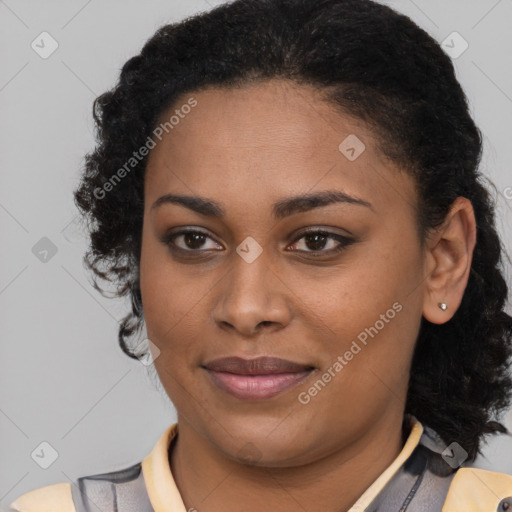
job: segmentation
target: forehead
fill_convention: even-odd
[[[224,197],[232,196],[257,198],[260,194],[268,199],[335,187],[353,195],[374,196],[377,201],[404,199],[412,193],[410,178],[403,175],[378,152],[376,137],[364,122],[343,114],[330,103],[322,100],[321,93],[311,86],[298,85],[285,80],[276,79],[239,88],[210,88],[183,95],[160,118],[162,124],[174,116],[172,127],[168,126],[149,155],[146,173],[146,198],[156,198],[157,194],[172,191],[183,193]],[[194,108],[181,108],[192,99],[196,102]]]

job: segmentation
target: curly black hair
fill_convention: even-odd
[[[129,357],[139,358],[128,346],[127,340],[139,332],[144,321],[139,280],[145,165],[148,157],[139,149],[148,145],[163,114],[187,94],[212,86],[231,88],[277,77],[316,87],[333,107],[365,121],[378,135],[381,152],[414,177],[419,196],[418,226],[423,238],[442,223],[456,197],[468,197],[474,208],[478,234],[468,283],[461,304],[450,321],[438,326],[423,318],[415,348],[405,411],[437,431],[446,444],[456,441],[465,448],[472,462],[480,452],[480,443],[486,434],[509,431],[497,420],[511,399],[512,387],[509,365],[511,356],[512,318],[505,311],[508,290],[502,267],[504,249],[495,226],[495,205],[479,170],[483,137],[470,116],[467,99],[455,76],[453,64],[434,39],[404,15],[371,0],[234,0],[176,23],[162,26],[144,45],[140,53],[124,63],[117,85],[94,100],[93,114],[97,131],[97,146],[86,156],[82,177],[73,197],[90,231],[90,245],[83,261],[93,273],[94,286],[105,295],[96,278],[115,283],[115,296],[130,296],[132,310],[119,325],[119,344]]]

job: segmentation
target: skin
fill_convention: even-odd
[[[435,323],[448,322],[460,303],[467,282],[475,239],[475,221],[470,201],[458,198],[444,224],[421,245],[415,217],[416,194],[412,178],[381,155],[373,132],[361,122],[341,113],[321,99],[317,90],[277,79],[236,89],[209,88],[182,97],[161,118],[166,119],[192,95],[199,103],[151,150],[146,169],[140,281],[148,337],[160,351],[154,362],[159,378],[178,412],[179,434],[170,452],[170,468],[187,509],[193,507],[200,512],[261,511],[269,506],[280,511],[346,511],[397,456],[403,447],[401,429],[412,355],[422,316]],[[210,360],[233,355],[249,358],[267,354],[316,367],[314,372],[296,388],[257,403],[239,400],[214,386],[201,365]],[[308,390],[366,328],[372,326],[397,302],[403,307],[306,405],[298,401],[298,394]],[[335,189],[372,205],[337,203],[296,213],[277,221],[272,215],[273,202],[297,195]],[[205,197],[220,203],[226,214],[222,219],[200,214],[178,204],[167,203],[151,208],[156,199],[168,193]],[[349,134],[355,134],[367,147],[355,161],[348,160],[337,147]],[[301,236],[302,228],[315,228],[355,239],[339,253],[329,252],[340,245],[335,239]],[[207,235],[197,240],[179,235],[173,242],[184,251],[174,253],[163,237],[168,230],[178,231],[194,227]],[[264,251],[249,264],[235,250],[250,235]],[[447,302],[447,312],[438,308],[438,302]]]

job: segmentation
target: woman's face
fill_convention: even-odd
[[[235,90],[213,88],[182,97],[161,119],[177,116],[149,154],[145,180],[145,204],[140,274],[142,298],[148,336],[160,352],[154,363],[160,379],[177,410],[180,428],[191,428],[225,455],[246,460],[243,448],[250,444],[256,463],[275,467],[308,462],[354,444],[384,424],[399,426],[403,413],[413,349],[421,321],[424,291],[424,262],[415,219],[416,198],[413,180],[382,157],[367,126],[337,112],[310,88],[275,80]],[[232,356],[249,359],[265,356],[281,358],[314,370],[272,377],[225,375],[238,391],[230,392],[217,385],[206,365],[213,360]],[[159,198],[169,194],[203,199],[200,213],[193,207]],[[338,201],[298,200],[297,197],[329,193]],[[272,387],[281,380],[295,383],[286,389]],[[199,236],[182,231],[200,231]]]

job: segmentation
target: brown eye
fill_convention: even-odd
[[[295,241],[293,245],[297,252],[312,253],[315,257],[318,252],[320,255],[327,255],[339,252],[349,245],[355,242],[355,240],[342,235],[321,230],[311,230],[302,233]],[[303,240],[305,241],[302,243],[298,243]]]
[[[183,237],[183,241],[187,248],[194,249],[200,249],[203,244],[204,246],[204,241],[206,237],[205,235],[194,232],[189,232],[191,233],[187,233],[180,235]]]
[[[217,250],[219,246],[215,241],[213,246],[205,247],[205,244],[208,239],[213,241],[213,239],[204,232],[197,230],[187,229],[189,230],[183,230],[165,235],[162,241],[173,249],[186,252],[199,252],[203,250]]]
[[[323,249],[329,240],[329,236],[324,233],[319,232],[312,234],[308,234],[304,236],[305,244],[308,249],[315,251]]]

